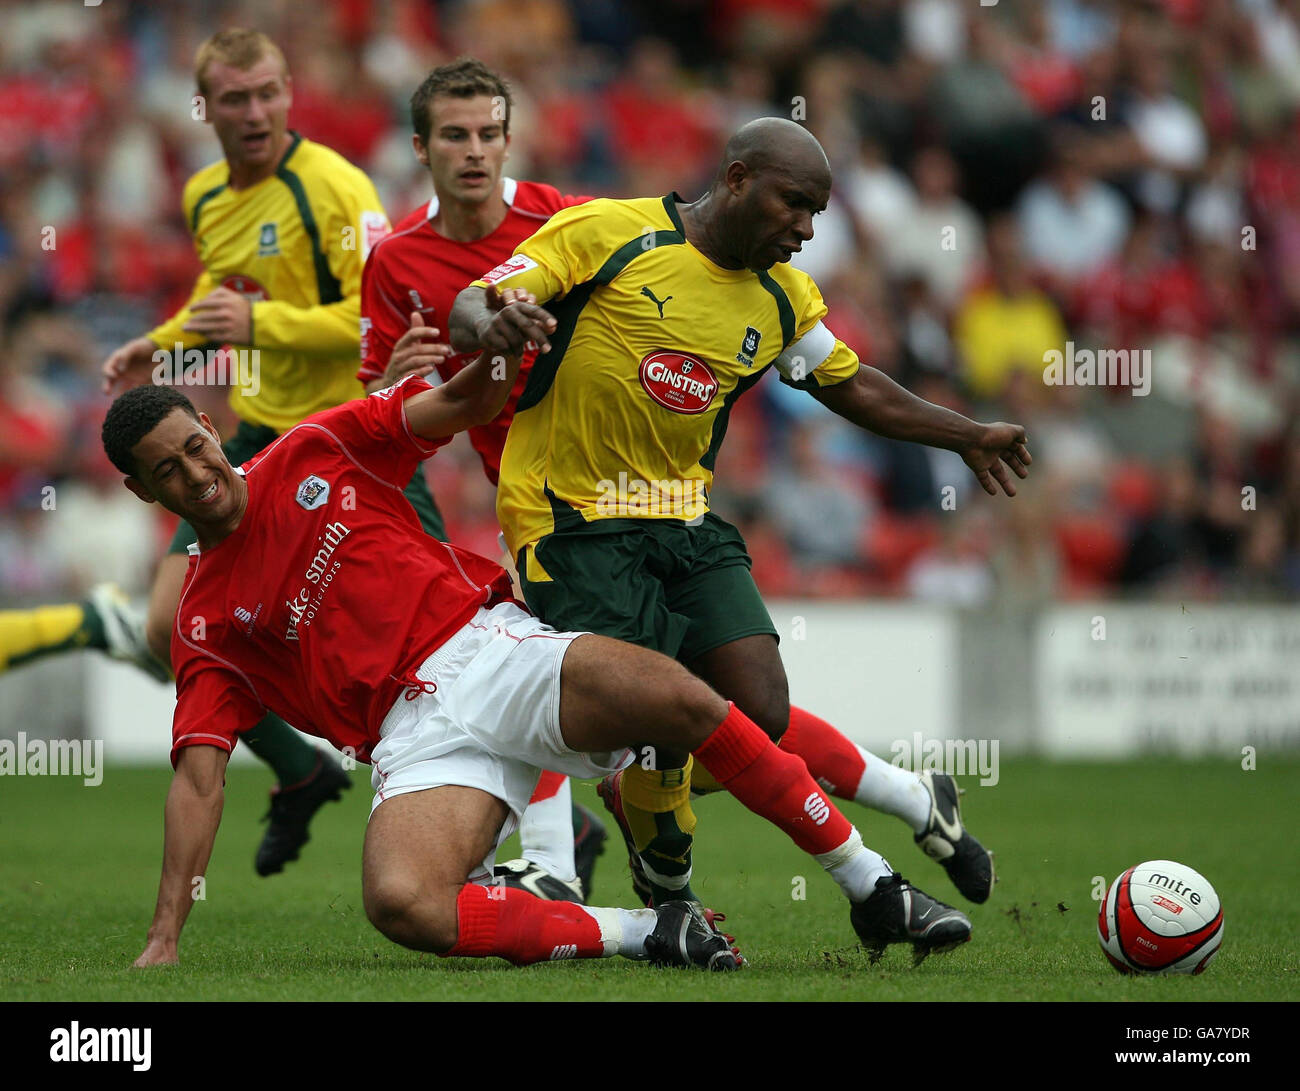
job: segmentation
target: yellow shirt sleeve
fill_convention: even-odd
[[[371,245],[390,230],[390,225],[373,183],[358,171],[355,177],[340,176],[331,178],[328,185],[313,188],[311,195],[322,249],[329,269],[338,282],[341,298],[303,307],[281,300],[260,300],[252,306],[252,345],[261,348],[307,354],[334,355],[360,351],[360,295],[361,273]]]
[[[827,308],[814,280],[800,272],[789,286],[792,305],[796,313],[795,337],[774,362],[783,383],[803,390],[812,391],[846,381],[857,374],[861,362],[856,354],[833,334],[823,322]]]
[[[146,336],[162,349],[172,350],[178,342],[186,349],[197,347],[206,344],[209,340],[206,335],[182,329],[189,318],[190,310],[193,304],[213,290],[214,283],[206,268],[199,275],[189,298],[182,308],[171,317],[148,332]]]
[[[610,201],[597,200],[557,212],[535,233],[518,246],[513,256],[474,282],[474,286],[523,289],[535,295],[539,304],[562,298],[576,286],[593,279],[615,249],[636,233],[635,229],[630,230],[625,216],[617,214]],[[647,246],[653,245],[653,236],[646,233]]]

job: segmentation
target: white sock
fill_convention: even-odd
[[[865,768],[854,797],[856,802],[902,819],[910,825],[915,833],[920,833],[925,828],[929,818],[931,803],[930,795],[916,774],[877,757],[861,747],[857,747],[865,762]]]
[[[521,856],[558,878],[570,882],[577,878],[574,858],[571,789],[567,776],[556,794],[544,800],[529,803],[524,812],[520,824]]]
[[[617,908],[582,906],[596,921],[600,928],[605,958],[616,954],[633,959],[645,958],[645,940],[652,932],[657,922],[657,912],[652,909],[629,910]]]
[[[862,902],[875,892],[875,885],[878,880],[892,874],[893,870],[881,855],[865,847],[857,829],[853,828],[850,837],[838,848],[816,856],[817,860],[838,884],[851,902]]]

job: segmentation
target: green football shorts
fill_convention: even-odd
[[[659,651],[686,663],[717,647],[754,634],[778,635],[750,573],[751,561],[739,531],[716,515],[709,513],[694,527],[676,519],[607,519],[553,532],[521,552],[517,560],[522,595],[530,609],[549,625],[561,631],[589,631]]]

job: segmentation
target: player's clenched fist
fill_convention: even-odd
[[[530,345],[536,345],[542,353],[550,351],[549,334],[555,331],[558,323],[549,312],[537,305],[533,294],[521,290],[509,289],[501,292],[490,286],[484,290],[484,301],[491,314],[478,328],[479,343],[487,352],[520,357]]]
[[[111,396],[150,382],[153,370],[153,357],[158,348],[149,337],[138,337],[118,348],[105,361],[101,367],[103,393]]]
[[[252,335],[251,301],[241,293],[222,287],[214,290],[193,304],[190,309],[190,316],[183,329],[188,332],[198,333],[212,341],[237,344],[250,344]]]

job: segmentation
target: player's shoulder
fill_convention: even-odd
[[[663,198],[646,198],[626,199],[598,198],[580,204],[561,209],[552,216],[546,225],[547,229],[557,232],[582,232],[590,236],[597,236],[617,246],[652,231],[673,229],[675,225],[666,208]]]
[[[820,302],[822,297],[819,289],[812,277],[807,273],[788,262],[774,264],[768,271],[768,275],[786,294],[797,311],[808,304]]]
[[[280,172],[296,175],[310,191],[335,194],[360,192],[367,195],[374,192],[373,183],[364,171],[334,149],[295,134],[294,141],[280,167]]]
[[[418,249],[421,253],[428,248],[431,238],[422,230],[429,221],[428,205],[421,205],[407,214],[394,224],[391,231],[372,245],[370,262],[381,264],[413,249]]]
[[[507,202],[514,211],[526,215],[546,219],[563,209],[588,202],[592,199],[586,196],[565,195],[549,184],[526,180],[506,178],[504,182]]]
[[[229,166],[223,158],[200,169],[190,176],[183,187],[182,202],[188,216],[197,203],[207,195],[219,191],[229,182]]]

